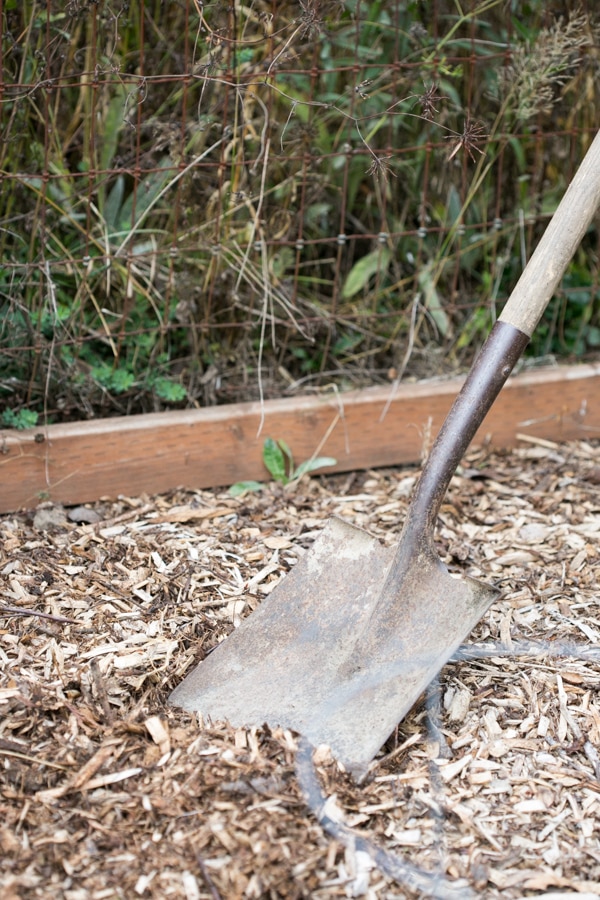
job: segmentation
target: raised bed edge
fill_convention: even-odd
[[[383,419],[382,412],[392,393],[391,387],[376,387],[341,394],[333,391],[269,401],[262,406],[253,402],[206,408],[47,426],[24,431],[0,430],[0,513],[36,506],[42,499],[73,505],[112,496],[162,492],[176,487],[199,488],[227,486],[241,480],[269,478],[262,462],[263,441],[266,436],[286,439],[298,463],[316,453],[337,458],[337,465],[328,471],[347,471],[420,462],[431,443],[464,379],[400,384]],[[475,445],[487,441],[495,448],[515,447],[520,435],[555,441],[600,438],[600,363],[526,370],[510,378],[474,440]]]

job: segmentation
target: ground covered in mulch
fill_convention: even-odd
[[[480,450],[469,455],[443,506],[437,547],[450,567],[498,584],[504,593],[474,632],[461,660],[451,662],[392,737],[359,786],[320,748],[313,762],[290,732],[210,726],[166,703],[169,692],[202,656],[265,596],[308,549],[329,516],[335,513],[392,544],[403,520],[415,471],[391,470],[318,478],[233,499],[226,491],[183,491],[156,497],[126,498],[74,510],[46,507],[0,518],[0,895],[3,899],[216,898],[453,897],[600,897],[600,445],[535,442],[505,456]]]

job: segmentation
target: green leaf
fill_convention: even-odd
[[[517,168],[519,173],[527,172],[527,167],[526,158],[524,150],[524,142],[514,137],[509,137],[508,142],[514,155],[514,158],[517,163]]]
[[[323,467],[332,466],[336,465],[337,461],[335,458],[327,457],[315,457],[317,458],[307,460],[299,465],[294,474],[294,479],[299,478],[306,473],[312,472]]]
[[[228,493],[233,497],[241,496],[249,492],[256,492],[263,489],[264,485],[259,482],[250,480],[248,481],[243,481],[233,484],[229,489]]]
[[[293,251],[288,247],[283,247],[269,259],[269,266],[272,273],[275,277],[279,279],[283,278],[287,269],[292,267],[295,259]]]
[[[294,469],[294,462],[292,453],[290,448],[284,439],[280,439],[277,443],[285,455],[287,459],[288,463],[288,473],[290,477]]]
[[[423,292],[424,304],[428,310],[439,331],[442,336],[447,336],[450,330],[450,321],[442,305],[440,297],[437,289],[436,282],[432,275],[431,264],[422,268],[418,276],[418,282],[419,286]]]
[[[460,196],[455,186],[451,185],[449,189],[447,201],[447,223],[453,225],[459,221],[462,207]]]
[[[350,333],[352,334],[343,334],[334,342],[333,351],[334,356],[338,356],[352,351],[364,340],[364,336],[361,334]]]
[[[105,171],[113,168],[113,163],[118,144],[119,134],[124,125],[124,122],[128,99],[127,92],[123,89],[119,89],[119,92],[110,100],[102,126],[102,132],[100,162],[100,168]]]
[[[21,409],[17,411],[11,409],[7,409],[3,411],[1,420],[3,425],[18,430],[23,430],[37,426],[38,420],[38,413],[28,409]]]
[[[269,437],[265,439],[263,450],[263,461],[265,466],[273,478],[277,481],[283,484],[288,483],[284,453],[278,443],[273,439]]]
[[[168,402],[180,402],[186,399],[187,395],[185,387],[178,382],[176,382],[166,377],[157,377],[152,383],[152,388],[158,397]]]
[[[365,143],[369,145],[379,130],[384,124],[389,123],[389,117],[386,115],[379,118],[373,125],[365,137]]]
[[[100,364],[102,365],[94,366],[91,371],[92,376],[96,381],[110,392],[117,394],[125,392],[133,385],[135,378],[132,372],[125,368],[114,368],[105,363]]]
[[[109,193],[104,206],[104,217],[109,233],[112,233],[115,229],[119,220],[119,215],[123,201],[125,183],[124,176],[120,174],[117,178]]]
[[[173,176],[173,164],[169,156],[160,161],[158,170],[147,175],[139,184],[136,193],[132,192],[123,205],[119,218],[119,230],[125,234],[134,224],[134,198],[135,200],[135,219],[138,224],[152,207],[167,183]]]
[[[593,326],[588,329],[585,335],[586,340],[589,346],[596,348],[600,346],[600,328]]]
[[[378,273],[385,274],[390,263],[391,259],[391,251],[386,247],[379,247],[360,259],[352,268],[347,277],[342,290],[342,298],[349,299],[367,286],[369,281],[372,276]]]
[[[116,368],[112,374],[112,388],[115,393],[121,393],[126,391],[133,385],[135,378],[133,373],[123,368]]]

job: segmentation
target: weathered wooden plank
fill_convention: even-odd
[[[50,426],[22,432],[0,431],[0,513],[33,506],[44,498],[71,504],[120,495],[161,492],[179,486],[194,488],[228,485],[240,480],[268,477],[261,460],[264,437],[285,438],[299,463],[316,452],[337,458],[336,471],[419,462],[430,444],[463,380],[453,380],[400,385],[383,420],[381,416],[392,389],[378,387],[340,394],[331,393],[265,402],[260,436],[261,406],[252,403]],[[600,364],[524,371],[510,379],[476,437],[475,444],[488,439],[494,447],[514,447],[519,432],[555,441],[600,437]]]

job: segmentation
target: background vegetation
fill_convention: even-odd
[[[0,417],[6,426],[227,402],[305,390],[355,386],[457,371],[469,363],[508,294],[599,123],[600,20],[593,3],[493,0],[459,3],[255,0],[246,4],[187,0],[41,3],[30,0],[5,0],[1,22],[0,95]],[[600,297],[597,235],[589,233],[531,345],[533,357],[582,358],[600,348]]]

